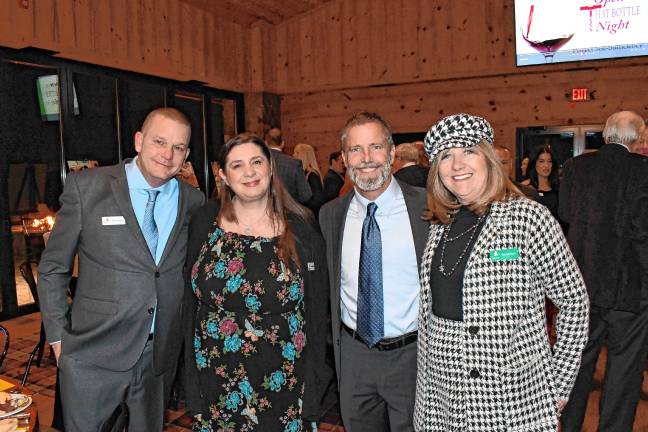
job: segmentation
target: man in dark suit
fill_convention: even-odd
[[[280,129],[276,128],[271,128],[266,135],[265,140],[270,149],[276,165],[281,182],[294,199],[303,204],[311,198],[312,192],[306,178],[301,161],[283,153],[283,149],[285,144]]]
[[[326,243],[329,271],[334,355],[340,393],[340,403],[345,429],[350,432],[381,431],[407,432],[412,430],[416,373],[417,318],[420,288],[419,267],[427,236],[427,223],[422,220],[426,199],[425,190],[396,181],[391,174],[391,164],[394,157],[394,146],[389,125],[375,113],[359,113],[350,119],[341,132],[342,155],[355,188],[351,192],[324,205],[320,212],[320,223]]]
[[[182,313],[183,272],[190,214],[204,202],[204,195],[188,185],[174,179],[189,154],[190,123],[183,114],[172,108],[159,108],[149,114],[135,137],[136,158],[114,166],[96,168],[69,175],[60,201],[62,206],[39,266],[38,293],[48,341],[52,344],[58,362],[66,432],[98,431],[118,405],[125,403],[129,410],[129,431],[160,431],[163,427],[165,403],[173,377],[182,337],[179,321]],[[69,306],[66,295],[76,254],[78,255],[79,273],[74,301]]]
[[[329,154],[329,169],[323,181],[324,197],[325,203],[339,196],[340,191],[344,184],[346,171],[343,158],[340,150]]]
[[[410,143],[402,143],[396,147],[394,166],[394,177],[401,181],[414,186],[425,188],[426,186],[428,174],[428,170],[418,164],[419,158],[418,150],[414,144]]]
[[[568,240],[585,280],[591,302],[589,340],[583,352],[581,367],[568,403],[562,415],[563,431],[570,432],[581,431],[593,374],[601,347],[606,341],[608,349],[606,373],[600,404],[599,431],[628,432],[632,430],[648,348],[648,222],[648,158],[630,152],[629,148],[641,135],[644,125],[642,119],[634,112],[622,111],[609,116],[603,134],[605,144],[598,152],[588,153],[569,160],[564,166],[563,181],[560,189],[559,214],[569,225]]]

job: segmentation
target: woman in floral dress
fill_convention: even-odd
[[[271,153],[262,140],[253,134],[241,134],[224,145],[219,164],[222,168],[219,173],[226,186],[221,192],[218,202],[210,202],[194,216],[191,224],[188,257],[187,325],[186,358],[188,373],[188,407],[194,417],[194,431],[303,431],[307,422],[319,420],[322,414],[321,402],[333,374],[325,362],[327,322],[327,284],[323,241],[305,209],[294,202],[274,177]]]

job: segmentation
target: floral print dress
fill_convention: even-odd
[[[298,271],[291,271],[277,255],[279,238],[254,237],[228,232],[215,225],[192,268],[191,285],[198,302],[194,325],[194,344],[195,360],[199,375],[201,396],[208,402],[209,411],[194,414],[193,430],[202,432],[257,431],[269,431],[296,432],[304,430],[301,418],[301,401],[304,389],[301,360],[306,341],[304,327],[304,293],[303,280]]]

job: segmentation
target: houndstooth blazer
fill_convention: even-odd
[[[464,325],[465,419],[466,431],[510,432],[517,431],[556,431],[559,417],[556,401],[568,398],[579,368],[582,351],[587,340],[589,311],[587,294],[582,277],[558,224],[545,207],[525,198],[515,198],[508,201],[492,203],[489,216],[470,255],[464,275],[463,298]],[[444,408],[432,405],[429,395],[436,391],[428,370],[435,360],[428,355],[431,336],[428,325],[431,312],[430,265],[443,231],[443,225],[431,225],[421,272],[422,293],[419,316],[418,369],[414,421],[415,431],[431,431],[428,413]],[[552,351],[547,337],[545,314],[545,296],[549,297],[560,311],[557,320],[557,342]],[[489,255],[491,251],[516,248],[519,252],[519,259],[492,261]]]

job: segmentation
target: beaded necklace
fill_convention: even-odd
[[[461,261],[467,252],[477,231],[477,229],[486,217],[488,213],[484,213],[483,215],[479,216],[474,224],[459,234],[451,238],[450,235],[451,230],[456,218],[453,218],[452,222],[445,227],[442,236],[441,252],[439,270],[444,277],[450,277],[454,272]],[[446,265],[444,265],[444,261],[446,244],[457,240],[469,234],[470,232],[470,237],[455,263],[454,264],[449,271],[446,271]]]

